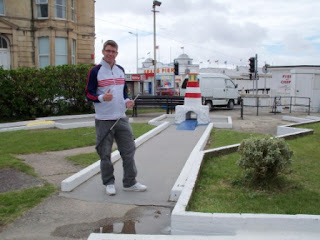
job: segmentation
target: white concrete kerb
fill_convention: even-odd
[[[304,215],[300,214],[296,215],[266,214],[210,213],[202,213],[187,211],[185,210],[191,198],[198,176],[203,157],[207,151],[222,151],[221,147],[213,150],[201,151],[193,160],[193,165],[189,172],[189,175],[185,183],[181,193],[171,215],[171,234],[176,235],[208,235],[235,236],[235,239],[248,239],[248,235],[255,233],[259,238],[267,232],[272,235],[277,237],[276,239],[294,239],[317,239],[320,235],[320,215]],[[290,132],[276,137],[284,137],[293,136],[306,133],[309,130],[303,129],[297,130],[293,127]],[[234,145],[224,146],[223,150],[230,148],[238,147],[239,143]],[[310,119],[305,119],[305,122],[310,123]],[[320,119],[311,121],[319,123]],[[286,125],[288,132],[291,126]],[[291,124],[294,126],[297,124]],[[289,236],[289,238],[284,238]]]
[[[226,122],[222,121],[212,121],[214,127],[216,128],[231,129],[232,127],[232,118],[229,116],[222,116],[216,115],[218,116],[214,116],[214,119],[220,119],[218,120],[224,119],[222,120],[226,119],[227,120]]]
[[[169,114],[164,114],[160,115],[160,116],[153,119],[149,121],[148,120],[148,124],[156,126],[160,125],[162,122],[160,122],[167,118],[173,118],[173,116]]]
[[[51,123],[47,123],[44,121],[48,121],[66,120],[84,118],[89,118],[94,117],[94,114],[86,114],[84,115],[73,115],[50,117],[37,118],[36,120],[28,121],[23,121],[12,123],[8,123],[0,124],[0,132],[16,131],[21,130],[28,130],[39,129],[50,128],[67,129],[85,127],[93,127],[95,123],[94,120],[90,121],[81,122],[65,123],[59,123],[55,122]],[[40,124],[36,124],[38,122],[44,122]],[[28,125],[31,124],[35,122],[35,125]]]
[[[81,115],[69,115],[61,116],[49,117],[45,117],[37,118],[37,120],[50,120],[54,121],[61,120],[73,119],[86,118],[94,118],[95,116],[95,114],[83,114]]]
[[[193,170],[197,161],[196,161],[199,157],[201,153],[201,150],[203,150],[209,138],[211,131],[213,127],[213,123],[210,123],[192,151],[187,160],[175,183],[171,191],[169,199],[171,201],[177,201],[184,187],[188,177],[191,170],[192,169]]]
[[[288,116],[283,116],[282,119],[283,120],[295,122],[297,122],[293,124],[289,124],[280,126],[277,127],[277,137],[284,137],[284,138],[289,136],[298,135],[309,132],[312,132],[312,130],[308,129],[299,128],[295,128],[295,126],[299,126],[303,123],[304,124],[309,123],[313,123],[319,121],[320,121],[320,119],[319,117],[315,117],[309,116],[305,118]]]
[[[27,130],[40,129],[55,128],[55,123],[51,123],[49,124],[45,124],[30,126],[25,125],[19,126],[20,125],[13,126],[2,128],[0,128],[0,132],[6,132],[22,130]],[[26,123],[26,124],[30,123],[30,121]]]
[[[105,234],[93,233],[89,236],[88,240],[169,240],[221,240],[240,240],[238,239],[237,239],[233,236],[197,236],[175,235],[177,236],[171,235],[150,235],[128,234]],[[259,238],[259,240],[268,240],[271,238]],[[248,239],[248,238],[244,240],[256,240],[256,238],[252,238]]]

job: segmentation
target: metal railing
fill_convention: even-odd
[[[267,108],[267,107],[271,108],[271,113],[278,114],[276,113],[281,113],[283,108],[289,108],[289,113],[293,112],[292,111],[292,107],[300,107],[307,108],[308,115],[310,115],[311,99],[310,97],[304,97],[286,96],[264,97],[255,96],[251,96],[249,97],[241,97],[240,101],[241,111],[241,119],[243,119],[244,109],[246,107],[256,108],[256,114],[258,117],[259,113],[259,109],[262,108]]]

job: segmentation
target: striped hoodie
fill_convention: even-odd
[[[101,63],[91,68],[88,74],[87,81],[86,90],[85,88],[86,97],[88,100],[93,102],[95,110],[95,118],[99,120],[115,120],[119,118],[125,117],[126,106],[125,104],[129,99],[127,93],[127,87],[125,81],[125,76],[124,69],[120,66],[115,64],[111,69],[109,64],[102,59]],[[113,99],[110,101],[104,101],[103,98],[104,93],[110,90],[113,95]]]

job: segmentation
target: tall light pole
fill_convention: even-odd
[[[157,70],[156,66],[157,64],[156,55],[156,13],[157,11],[155,9],[156,6],[160,6],[162,2],[154,0],[153,3],[153,8],[152,12],[153,10],[154,26],[154,74],[153,91],[154,96],[156,93],[156,68]]]
[[[138,73],[138,32],[136,33],[130,32],[128,33],[136,36],[136,73]]]

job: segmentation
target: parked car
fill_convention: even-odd
[[[179,95],[178,91],[176,89],[172,88],[169,88],[165,87],[163,88],[159,88],[157,92],[157,95],[162,96],[175,96]]]

